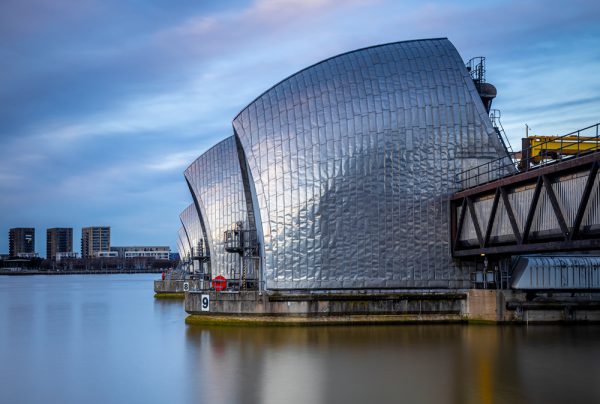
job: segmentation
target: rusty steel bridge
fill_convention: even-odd
[[[520,160],[505,157],[465,171],[459,179],[463,189],[451,196],[451,218],[450,227],[453,257],[467,259],[480,256],[509,256],[522,254],[600,250],[600,192],[598,171],[600,163],[599,123],[589,127],[522,150]]]

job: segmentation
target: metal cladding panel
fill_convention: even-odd
[[[498,242],[506,240],[514,241],[514,236],[509,217],[503,200],[501,198],[498,203],[495,220],[493,224],[492,230],[490,236],[490,240],[493,242]]]
[[[233,278],[234,274],[240,271],[240,257],[236,254],[226,252],[224,246],[224,232],[234,228],[237,222],[243,222],[245,228],[249,228],[246,202],[235,137],[231,136],[213,147],[204,153],[189,166],[184,173],[199,206],[206,230],[210,255],[211,268],[212,276],[222,275],[229,279]]]
[[[182,260],[186,258],[191,256],[191,249],[187,235],[184,228],[180,227],[178,231],[178,234],[179,242],[181,245],[182,250],[180,253],[180,259]]]
[[[461,287],[467,285],[467,271],[456,266],[450,255],[448,196],[458,190],[458,174],[463,170],[506,155],[489,119],[473,83],[457,51],[446,38],[395,43],[359,50],[331,58],[301,71],[276,85],[247,106],[233,121],[250,169],[263,228],[265,281],[268,288]]]
[[[588,176],[589,170],[564,175],[553,179],[551,185],[569,231],[573,231],[573,226]],[[562,232],[548,193],[544,186],[540,193],[532,223],[529,236],[530,239],[538,239],[562,237]],[[509,190],[508,198],[514,213],[518,230],[522,234],[535,189],[535,184],[529,184]],[[512,230],[507,211],[501,198],[497,208],[494,222],[490,236],[491,243],[516,241]],[[597,177],[588,203],[583,218],[581,231],[584,233],[600,229],[600,219],[596,212],[600,211],[598,207],[600,198],[598,177]],[[490,194],[472,201],[482,233],[486,229],[491,212],[494,195]],[[474,226],[468,211],[459,240],[464,246],[474,246],[479,244]],[[461,207],[457,206],[455,211],[458,218]]]
[[[199,244],[203,240],[202,230],[198,213],[194,204],[190,204],[180,215],[180,219],[185,231],[189,244],[192,254],[197,249]]]
[[[183,245],[179,236],[179,234],[178,234],[176,242],[177,244],[177,250],[179,254],[181,260],[183,260],[184,256],[184,250]]]
[[[463,170],[505,155],[473,83],[457,51],[447,38],[386,44],[337,56],[305,69],[276,85],[245,108],[232,122],[241,142],[254,183],[264,239],[264,268],[267,288],[461,287],[467,285],[467,274],[453,263],[449,250],[449,217],[448,196],[458,190],[457,176]]]
[[[596,176],[591,196],[587,207],[586,214],[582,223],[583,227],[588,230],[593,229],[591,228],[598,229],[600,226],[600,176]]]
[[[600,257],[592,256],[523,256],[518,258],[512,278],[511,287],[517,289],[594,289],[600,288]]]

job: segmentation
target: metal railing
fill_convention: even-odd
[[[165,279],[168,280],[179,280],[186,279],[188,273],[184,265],[180,264],[175,268],[171,269],[165,272]]]
[[[491,109],[489,116],[493,126],[501,142],[504,146],[510,156],[514,155],[514,151],[506,133],[501,123],[501,114],[500,110],[496,109]]]
[[[538,142],[534,145],[523,149],[521,153],[521,159],[514,161],[511,156],[502,157],[466,170],[458,174],[457,182],[463,190],[484,184],[498,179],[515,175],[569,159],[600,151],[600,138],[599,134],[600,122],[590,126],[546,141]],[[532,139],[541,137],[531,136]],[[560,147],[555,147],[557,143]]]
[[[485,75],[486,71],[485,66],[485,57],[473,57],[465,64],[472,79],[475,83],[477,85],[485,82]]]

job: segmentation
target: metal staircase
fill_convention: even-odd
[[[242,290],[248,289],[249,280],[248,275],[250,270],[249,265],[257,266],[255,264],[258,258],[258,244],[256,230],[244,229],[244,222],[237,222],[234,228],[224,232],[224,241],[225,251],[231,253],[237,253],[240,257],[240,265],[234,268],[233,278],[239,280],[239,288]],[[256,282],[252,282],[255,288]]]
[[[513,160],[515,155],[513,149],[500,121],[501,115],[500,110],[496,109],[491,109],[490,112],[489,117],[501,143],[502,143],[507,152]]]
[[[480,90],[481,84],[485,83],[485,75],[486,71],[485,64],[485,57],[475,57],[470,59],[466,64],[467,69],[471,77],[474,82],[477,89]]]

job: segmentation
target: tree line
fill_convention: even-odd
[[[0,267],[5,269],[14,268],[56,271],[83,270],[97,271],[108,270],[154,270],[174,268],[178,265],[178,260],[167,260],[150,257],[123,258],[111,257],[102,257],[100,258],[68,258],[58,261],[40,258],[33,258],[24,260],[6,259],[0,261]]]

